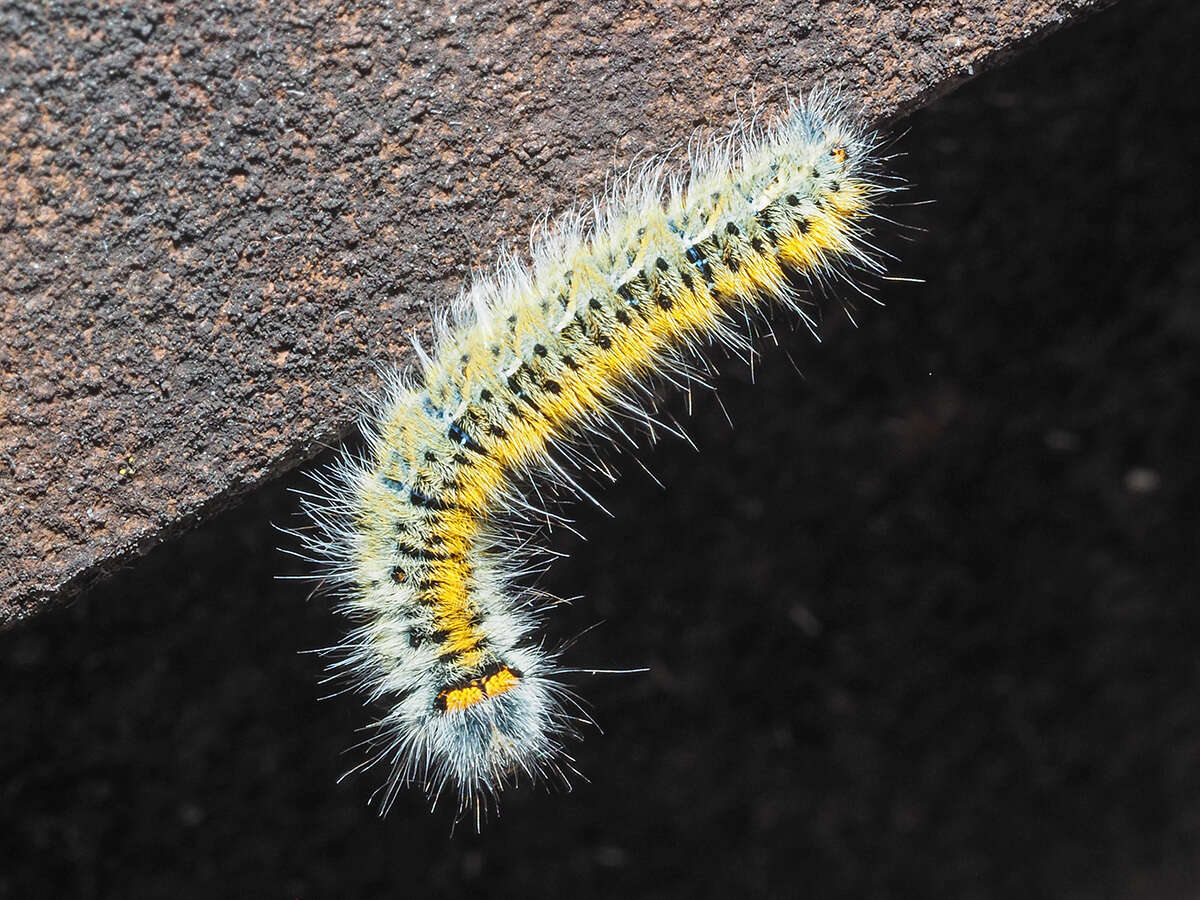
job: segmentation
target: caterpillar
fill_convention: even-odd
[[[660,425],[655,412],[656,385],[703,383],[707,347],[748,357],[754,321],[776,305],[792,311],[815,333],[816,323],[805,309],[807,291],[883,269],[881,253],[868,242],[877,202],[888,191],[876,160],[877,138],[852,124],[837,98],[816,94],[790,102],[786,114],[763,129],[751,121],[695,149],[686,175],[672,175],[661,159],[630,172],[607,200],[558,220],[533,242],[530,265],[506,253],[492,274],[479,276],[435,324],[434,346],[428,354],[414,337],[416,370],[388,375],[381,400],[362,418],[366,445],[313,476],[321,487],[300,501],[313,526],[299,531],[307,555],[319,561],[354,624],[331,667],[386,710],[375,726],[370,763],[386,763],[385,812],[403,784],[419,783],[434,802],[446,791],[456,792],[459,811],[478,810],[516,780],[566,779],[572,764],[564,746],[584,716],[562,676],[558,653],[536,635],[547,601],[528,581],[544,523],[555,520],[545,494],[591,495],[578,483],[581,472],[608,473],[594,445]]]

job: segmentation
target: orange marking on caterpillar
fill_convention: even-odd
[[[474,679],[462,686],[450,689],[444,689],[437,697],[437,707],[446,712],[461,712],[487,699],[499,696],[513,689],[520,681],[520,672],[507,666],[501,666],[498,670],[488,675]]]

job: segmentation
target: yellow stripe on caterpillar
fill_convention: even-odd
[[[472,680],[463,686],[444,690],[439,693],[436,703],[445,712],[461,712],[486,699],[499,696],[514,688],[520,681],[521,673],[501,664],[487,675]]]

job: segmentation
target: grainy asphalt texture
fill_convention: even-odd
[[[0,626],[213,512],[343,434],[378,364],[407,359],[409,332],[427,327],[432,310],[454,296],[473,265],[487,266],[503,238],[522,247],[535,219],[600,190],[610,169],[681,143],[697,127],[723,128],[752,103],[778,104],[786,90],[828,82],[865,101],[868,116],[887,116],[959,80],[1030,37],[1110,0],[975,0],[878,7],[849,0],[734,0],[717,4],[535,3],[238,3],[4,3],[0,13]]]
[[[321,659],[296,652],[333,643],[344,627],[325,602],[272,575],[303,570],[278,553],[267,521],[288,523],[295,501],[276,483],[70,605],[0,634],[0,897],[523,897],[1192,898],[1200,881],[1200,555],[1197,550],[1200,365],[1200,217],[1194,161],[1200,157],[1200,58],[1192,51],[1200,10],[1187,0],[1119,4],[913,117],[894,164],[933,205],[895,209],[896,217],[922,229],[889,243],[924,285],[886,284],[887,309],[856,302],[857,330],[831,305],[820,344],[780,322],[780,349],[765,348],[752,386],[742,365],[726,362],[719,395],[737,426],[731,429],[712,397],[697,396],[689,430],[702,451],[668,440],[640,457],[667,486],[661,490],[630,460],[605,502],[616,518],[580,507],[577,525],[589,541],[558,537],[561,560],[545,586],[581,599],[548,622],[553,640],[582,634],[567,658],[580,666],[652,668],[648,675],[577,678],[599,724],[574,749],[586,782],[569,794],[514,791],[480,837],[406,793],[384,821],[365,805],[378,775],[336,778],[360,759],[349,747],[365,714],[354,697],[318,701]]]

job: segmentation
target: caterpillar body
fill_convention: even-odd
[[[383,400],[365,418],[366,448],[360,456],[346,451],[332,468],[315,476],[324,489],[302,502],[315,527],[300,532],[309,554],[323,562],[355,623],[334,665],[387,710],[378,724],[373,761],[389,764],[384,809],[402,784],[419,783],[435,800],[446,788],[457,792],[460,812],[479,805],[524,774],[532,780],[562,774],[571,764],[563,746],[579,716],[553,651],[534,634],[544,602],[527,583],[532,541],[551,514],[532,501],[553,485],[584,494],[575,477],[581,469],[603,470],[592,453],[592,435],[625,436],[629,425],[653,428],[654,383],[697,380],[704,349],[718,344],[746,356],[752,319],[773,303],[793,310],[815,327],[804,311],[803,288],[883,268],[867,240],[874,206],[886,189],[875,170],[875,138],[852,125],[834,99],[809,96],[764,130],[748,124],[695,152],[685,180],[656,162],[632,173],[609,201],[561,220],[534,244],[531,267],[507,256],[492,276],[479,277],[436,326],[435,347],[427,355],[417,343],[418,371],[390,376]]]

